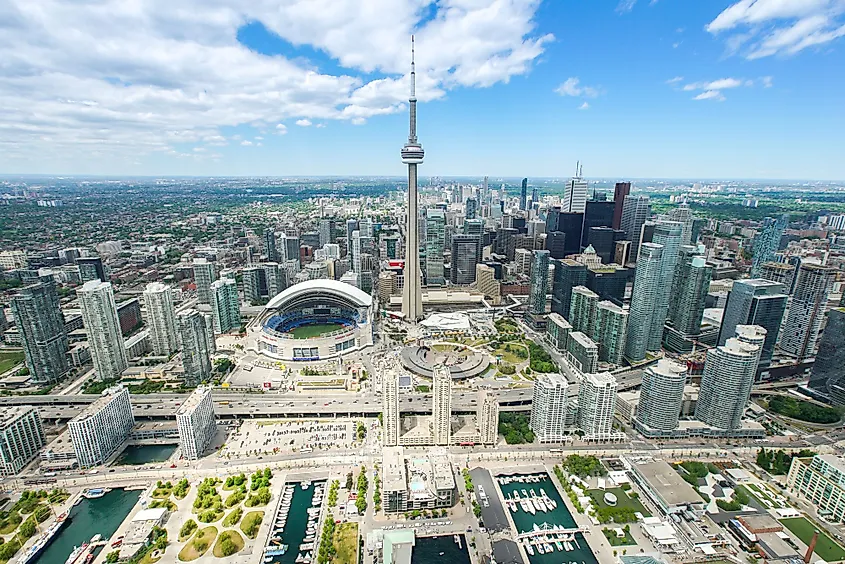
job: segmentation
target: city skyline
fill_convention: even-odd
[[[427,165],[428,173],[565,178],[576,159],[585,163],[585,178],[843,179],[845,170],[834,152],[842,118],[837,96],[842,79],[826,70],[841,65],[842,3],[834,0],[772,2],[760,0],[688,6],[670,2],[610,2],[579,5],[521,0],[492,0],[471,5],[400,2],[358,10],[356,1],[337,6],[336,21],[325,21],[307,9],[217,6],[199,21],[185,19],[203,10],[186,9],[175,15],[136,13],[118,7],[93,14],[89,8],[55,9],[39,20],[22,5],[11,7],[10,41],[0,46],[12,72],[0,78],[0,95],[7,96],[2,121],[0,172],[9,174],[281,176],[320,175],[401,175],[393,155],[406,121],[407,41],[413,32],[418,36],[419,95],[427,144],[435,150]],[[48,37],[55,41],[38,57],[32,37]],[[79,32],[73,44],[60,32],[69,25]],[[602,38],[602,50],[584,48],[598,33]],[[800,145],[782,142],[787,132],[804,140]],[[796,84],[818,84],[818,88],[795,88]]]

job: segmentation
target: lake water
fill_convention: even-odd
[[[115,461],[115,465],[140,465],[167,461],[177,449],[177,445],[173,444],[167,444],[163,445],[128,445]]]
[[[539,482],[498,484],[506,497],[512,497],[513,491],[518,491],[521,498],[523,489],[528,493],[532,490],[539,495],[540,488],[552,499],[557,502],[557,507],[552,511],[542,512],[538,511],[533,515],[524,511],[520,507],[516,512],[512,512],[503,504],[505,511],[509,512],[513,519],[519,533],[532,531],[534,524],[541,526],[545,523],[562,526],[566,528],[575,528],[577,525],[554,484],[546,474]],[[535,554],[529,558],[531,564],[557,564],[574,562],[578,564],[598,564],[582,533],[577,533],[575,538],[579,547],[569,551],[554,551],[550,553],[540,554],[535,550]]]
[[[412,552],[411,564],[418,564],[442,563],[457,564],[469,564],[471,560],[469,555],[466,537],[460,534],[461,547],[459,548],[452,535],[448,536],[428,537],[417,537]]]
[[[83,498],[79,504],[73,507],[70,514],[71,520],[58,535],[49,547],[44,550],[35,562],[39,564],[63,564],[75,547],[89,541],[96,534],[101,534],[104,539],[109,539],[114,533],[138,501],[141,491],[127,491],[120,489],[115,489],[98,499],[87,499]],[[104,550],[113,550],[107,545]]]

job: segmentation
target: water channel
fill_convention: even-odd
[[[82,498],[80,503],[72,508],[70,515],[71,521],[57,535],[53,541],[41,554],[35,562],[39,564],[63,564],[76,546],[88,541],[99,532],[105,540],[111,537],[138,501],[141,491],[126,491],[122,489],[115,489],[96,499],[88,499]],[[112,550],[108,546],[105,550]]]

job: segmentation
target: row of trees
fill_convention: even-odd
[[[533,443],[535,436],[529,425],[529,417],[526,413],[512,412],[506,412],[502,411],[499,415],[498,433],[504,436],[507,444],[516,444]]]
[[[826,424],[830,424],[838,422],[842,416],[841,410],[831,407],[819,406],[809,402],[795,399],[796,398],[781,396],[773,396],[768,403],[768,409],[774,412],[791,418],[813,423]]]
[[[761,448],[758,452],[756,460],[757,465],[768,472],[775,475],[784,475],[788,473],[793,457],[805,458],[814,456],[816,453],[810,450],[804,449],[796,453],[788,453],[783,450],[768,450]]]

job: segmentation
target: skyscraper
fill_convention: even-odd
[[[591,229],[601,227],[611,229],[614,210],[614,203],[609,201],[595,200],[586,201],[582,231],[581,247],[585,247],[591,244],[595,245],[594,241],[590,241]]]
[[[643,373],[640,401],[637,409],[636,420],[639,425],[646,427],[650,431],[672,431],[678,427],[680,411],[682,406],[684,389],[686,382],[687,368],[683,364],[667,359],[660,359],[656,365],[649,366]]]
[[[616,402],[617,382],[614,376],[608,372],[586,374],[581,381],[579,390],[578,405],[578,426],[584,434],[586,440],[606,438],[611,434]]]
[[[77,292],[80,300],[83,321],[86,331],[96,373],[99,380],[105,380],[119,378],[124,370],[128,367],[128,361],[121,330],[111,283],[93,280],[85,283]]]
[[[626,239],[631,241],[631,246],[629,256],[629,260],[633,262],[638,260],[642,227],[650,213],[650,205],[648,196],[637,196],[627,195],[624,200],[622,212],[621,225],[621,229],[625,231]]]
[[[786,213],[775,220],[769,217],[765,218],[760,230],[753,240],[752,251],[752,265],[750,275],[753,278],[760,276],[760,270],[763,263],[773,260],[775,252],[778,250],[783,233],[788,224],[789,216]]]
[[[656,323],[656,301],[660,295],[658,285],[661,279],[662,256],[664,251],[663,246],[655,243],[644,243],[642,247],[636,271],[631,300],[625,356],[630,362],[639,362],[645,358],[653,328]],[[661,328],[663,322],[659,321]]]
[[[246,267],[242,271],[242,281],[243,285],[244,301],[249,304],[258,305],[261,299],[261,283],[265,273],[263,269],[259,266]],[[266,278],[265,285],[266,287]]]
[[[168,356],[179,348],[174,307],[171,288],[161,282],[151,282],[146,287],[143,294],[146,313],[146,320],[150,330],[150,335],[153,352],[158,356]]]
[[[691,209],[688,203],[684,202],[669,211],[667,215],[667,219],[681,223],[682,225],[681,245],[694,245],[696,242],[692,240],[693,232],[693,218]]]
[[[534,253],[534,258],[530,280],[530,291],[528,313],[536,315],[541,315],[545,313],[546,301],[546,295],[548,287],[549,255],[549,251],[545,250],[536,250]]]
[[[182,456],[187,460],[198,460],[212,440],[217,430],[212,395],[212,387],[201,386],[194,390],[191,394],[178,409],[176,415],[177,426],[179,434],[179,442],[182,452]]]
[[[780,348],[786,353],[801,360],[811,357],[815,354],[815,347],[824,317],[824,313],[830,290],[836,276],[836,270],[829,267],[808,263],[804,263],[799,267],[794,291],[787,316],[780,337]]]
[[[585,285],[587,281],[587,270],[586,265],[577,262],[571,259],[554,260],[554,269],[552,295],[552,311],[560,315],[567,320],[570,316],[572,291],[574,287]]]
[[[816,392],[836,406],[845,406],[845,345],[845,308],[839,307],[831,310],[828,315],[828,320],[820,340],[818,352],[811,370],[809,388]]]
[[[470,220],[476,219],[478,212],[478,201],[474,198],[467,198],[465,205],[465,219]]]
[[[452,237],[451,246],[451,267],[450,276],[452,284],[461,285],[467,285],[476,282],[476,267],[480,260],[481,256],[481,240],[479,236],[458,234]]]
[[[451,373],[448,367],[442,365],[435,367],[433,373],[433,384],[432,388],[433,394],[433,441],[435,445],[444,446],[448,446],[451,441],[451,386],[452,382]]]
[[[519,205],[519,209],[523,211],[527,209],[527,187],[528,181],[527,177],[522,179]]]
[[[699,255],[699,248],[687,245],[681,248],[677,265],[674,271],[670,296],[669,320],[673,328],[684,335],[694,336],[699,335],[707,295],[712,276],[712,267],[707,266],[705,259]]]
[[[336,224],[334,219],[321,219],[319,225],[319,238],[320,246],[323,246],[327,244],[334,244],[336,240],[335,231]]]
[[[758,346],[742,342],[735,338],[730,338],[722,345],[707,351],[704,372],[702,378],[699,397],[695,412],[695,418],[713,427],[730,430],[740,428],[742,416],[750,396],[757,369],[757,362],[760,353]]]
[[[399,446],[400,420],[399,396],[398,383],[398,374],[392,369],[383,372],[382,381],[382,415],[384,431],[383,436],[383,446]]]
[[[481,443],[488,445],[495,445],[497,441],[498,431],[499,407],[497,396],[491,390],[479,390],[477,402],[477,424],[481,438]]]
[[[211,284],[210,292],[211,298],[211,307],[214,330],[215,334],[225,333],[240,327],[240,306],[239,302],[236,281],[229,279],[220,279]]]
[[[4,406],[0,412],[0,476],[12,476],[20,472],[34,459],[45,444],[45,436],[38,411],[32,406],[16,405]]]
[[[81,257],[76,259],[76,263],[80,274],[80,280],[84,283],[93,280],[107,281],[105,270],[102,259],[99,257]]]
[[[209,291],[211,283],[217,280],[217,275],[215,265],[204,258],[195,258],[193,262],[194,280],[196,286],[198,303],[202,304],[206,304],[210,303],[210,295]]]
[[[442,210],[428,209],[426,212],[426,241],[425,276],[427,285],[445,285],[444,268],[444,255],[445,247],[446,219],[445,214]]]
[[[629,314],[628,310],[621,307],[608,300],[597,303],[595,327],[592,337],[599,345],[599,361],[621,365],[624,356]]]
[[[649,338],[648,351],[660,351],[663,339],[664,325],[667,319],[673,279],[683,232],[683,225],[678,222],[661,220],[657,222],[652,242],[663,246],[663,251],[661,261],[659,280],[654,289],[657,294],[657,300]]]
[[[797,265],[793,264],[771,261],[763,263],[760,267],[760,277],[764,279],[782,284],[785,289],[785,293],[790,294],[793,290],[793,284],[797,270]]]
[[[39,282],[25,286],[18,291],[11,299],[11,308],[25,354],[25,361],[33,382],[39,384],[48,384],[56,381],[68,371],[69,367],[66,355],[68,348],[68,339],[65,331],[64,320],[59,304],[59,300],[52,275],[39,277]],[[5,325],[5,314],[0,307],[0,315],[4,318],[0,324]]]
[[[212,369],[210,355],[214,350],[208,345],[213,339],[213,331],[209,337],[208,332],[212,330],[206,325],[206,317],[194,309],[189,309],[180,312],[176,315],[178,332],[180,337],[185,384],[189,386],[194,386],[206,381],[211,377]]]
[[[629,182],[618,182],[615,184],[614,197],[614,210],[612,223],[611,227],[614,229],[621,229],[622,221],[624,198],[630,193],[631,183]]]
[[[563,375],[557,373],[539,374],[534,386],[529,425],[539,443],[551,443],[562,442],[568,438],[570,428],[574,423],[575,407],[568,397],[568,382]]]
[[[572,293],[569,322],[571,323],[573,331],[580,331],[592,337],[594,333],[596,317],[596,308],[600,297],[594,292],[584,286],[578,286],[572,289]]]
[[[267,260],[270,262],[277,262],[281,259],[277,247],[275,231],[272,227],[264,230],[264,240],[265,252],[267,256]]]
[[[766,369],[770,364],[777,340],[788,298],[784,291],[784,285],[761,279],[746,279],[735,281],[726,302],[718,343],[721,345],[736,334],[736,328],[740,325],[756,325],[764,328],[767,332],[759,364],[759,369]]]
[[[580,163],[577,164],[576,171],[576,175],[569,180],[565,185],[561,208],[563,212],[576,213],[584,214],[586,207],[588,192],[588,182],[582,178],[582,172]]]
[[[417,138],[416,127],[415,67],[414,58],[414,42],[412,37],[411,85],[409,102],[410,110],[410,122],[409,137],[401,152],[402,162],[408,165],[408,195],[406,236],[407,240],[402,306],[402,312],[405,318],[413,322],[419,319],[423,312],[422,305],[419,256],[418,217],[417,166],[423,162],[424,156],[424,151]]]
[[[128,390],[120,387],[114,387],[107,390],[68,423],[68,431],[80,467],[85,468],[104,463],[124,443],[135,423]]]
[[[624,231],[611,229],[611,227],[595,226],[589,228],[588,233],[585,228],[587,244],[593,247],[596,253],[601,259],[603,264],[610,264],[614,262],[615,258],[616,242],[622,240],[625,236]],[[623,262],[618,264],[624,265]]]

